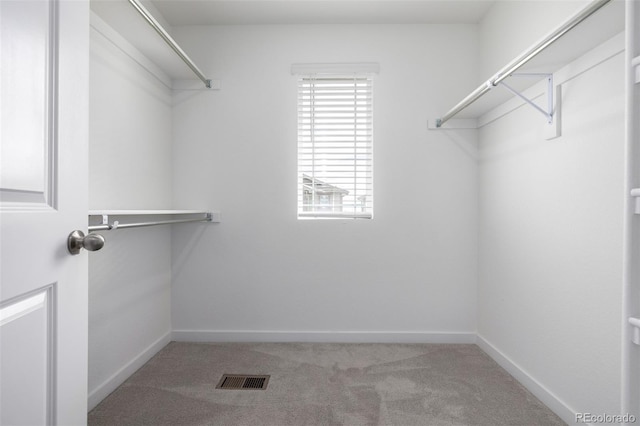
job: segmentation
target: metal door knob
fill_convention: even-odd
[[[79,230],[75,230],[69,235],[67,243],[67,247],[69,252],[73,255],[79,254],[80,250],[84,248],[89,251],[95,251],[99,250],[104,246],[105,240],[103,236],[98,234],[90,234],[86,236],[83,232]]]

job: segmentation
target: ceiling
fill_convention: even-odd
[[[486,0],[207,0],[150,0],[171,26],[190,25],[216,25],[277,24],[392,24],[423,23],[437,24],[462,23],[478,23],[494,2]]]

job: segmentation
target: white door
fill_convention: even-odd
[[[68,233],[75,229],[86,231],[87,220],[88,90],[88,43],[89,17],[88,2],[75,0],[0,0],[0,413],[0,425],[86,424],[87,381],[87,253],[71,256],[66,247]]]
[[[640,216],[634,213],[639,199],[630,198],[628,202],[628,215],[626,223],[626,228],[628,241],[625,248],[625,259],[624,314],[623,375],[622,414],[630,413],[640,420],[640,340],[636,334],[640,332],[637,325],[640,318],[640,263],[638,259],[640,255]],[[629,0],[626,4],[626,59],[629,67],[627,77],[627,168],[628,190],[640,188],[640,2]],[[633,328],[628,322],[632,317]]]

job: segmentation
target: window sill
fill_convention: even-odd
[[[361,213],[350,213],[322,212],[303,212],[298,214],[298,219],[302,219],[306,220],[311,219],[372,219],[372,213],[365,212]]]

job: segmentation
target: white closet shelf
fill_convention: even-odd
[[[214,212],[203,210],[109,210],[106,209],[102,210],[89,210],[89,216],[116,215],[120,216],[129,215],[174,215],[197,214],[202,214],[211,213],[215,215],[219,215],[219,212]]]
[[[524,51],[479,86],[446,113],[435,120],[428,120],[428,128],[432,130],[439,129],[471,129],[481,127],[486,116],[508,101],[514,94],[523,103],[530,105],[544,114],[549,125],[555,124],[554,114],[560,109],[555,88],[564,82],[552,81],[555,72],[624,31],[624,3],[608,0],[590,0],[592,1],[528,49]],[[542,86],[546,92],[547,100],[539,105],[533,100],[540,95],[539,90]],[[509,86],[503,80],[513,77],[530,77],[509,80]],[[483,96],[491,91],[492,96]],[[447,126],[443,124],[453,118]],[[547,84],[541,84],[546,80],[550,80]],[[525,93],[530,90],[536,93]]]
[[[151,226],[193,222],[209,222],[220,223],[220,212],[216,211],[194,210],[91,210],[88,212],[89,222],[88,231],[99,231]],[[119,220],[110,220],[110,216],[121,218],[145,216],[145,217],[154,216],[166,217],[167,216],[181,216],[179,218],[160,220],[150,220],[132,223],[127,221],[123,223]],[[100,223],[91,223],[93,218],[97,218],[101,218]]]
[[[189,57],[160,23],[163,19],[161,15],[149,1],[143,1],[144,5],[137,0],[121,0],[119,1],[95,1],[91,3],[91,28],[100,39],[107,42],[127,56],[157,79],[170,90],[192,91],[220,90],[220,80],[212,80],[205,76],[202,71]],[[156,19],[152,14],[156,14],[160,20]],[[200,79],[204,84],[200,84]]]

